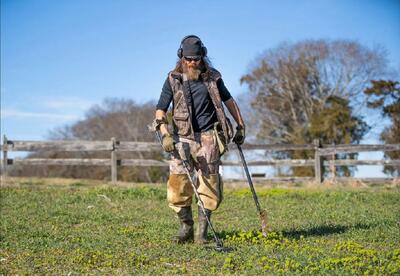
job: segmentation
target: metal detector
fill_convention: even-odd
[[[216,244],[214,249],[219,252],[229,252],[233,250],[233,248],[226,247],[223,245],[223,241],[218,238],[216,234],[216,232],[212,224],[210,219],[208,217],[205,210],[204,204],[199,195],[196,187],[190,173],[190,164],[184,154],[175,148],[175,150],[170,154],[172,154],[177,158],[178,158],[183,161],[182,162],[184,166],[187,175],[189,179],[194,192],[197,199],[200,204],[201,209],[203,213],[206,218],[211,230]],[[156,130],[155,132],[158,140],[162,147],[162,141],[160,133]],[[197,180],[197,174],[198,174],[196,169],[194,169],[195,177]],[[183,150],[183,146],[181,146],[180,149]]]
[[[261,209],[255,189],[246,163],[243,152],[240,145],[236,143],[242,162],[247,178],[255,203],[260,218],[262,231],[263,236],[266,237],[267,235],[267,214],[266,210],[262,209]]]

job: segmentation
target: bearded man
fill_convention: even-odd
[[[181,146],[190,164],[190,174],[196,169],[198,177],[196,185],[198,193],[205,207],[205,215],[199,204],[198,215],[199,224],[195,241],[199,243],[206,243],[208,225],[206,216],[210,219],[211,213],[219,207],[223,197],[223,183],[219,173],[220,157],[226,150],[228,144],[232,138],[232,126],[224,111],[223,102],[237,123],[237,130],[233,139],[234,143],[243,144],[245,137],[245,126],[238,106],[225,86],[220,73],[212,67],[207,56],[207,49],[196,35],[189,35],[182,39],[178,52],[178,60],[175,68],[169,73],[162,90],[156,109],[155,120],[156,129],[162,133],[162,142],[164,150],[168,152],[175,152],[177,145]],[[180,157],[171,153],[169,180],[167,184],[167,198],[169,205],[177,214],[180,220],[180,228],[175,240],[180,243],[193,241],[194,237],[193,224],[194,224],[191,207],[192,203],[193,189],[185,168]],[[166,113],[172,101],[172,131],[168,126]]]

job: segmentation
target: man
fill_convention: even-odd
[[[197,190],[206,210],[205,215],[200,207],[198,212],[199,224],[196,236],[196,242],[204,244],[207,240],[207,233],[208,225],[206,217],[210,218],[211,212],[217,209],[223,198],[222,189],[222,181],[219,172],[220,157],[225,151],[232,136],[232,128],[229,120],[225,115],[222,103],[223,102],[237,123],[237,131],[232,141],[241,144],[245,141],[245,126],[239,109],[236,103],[225,86],[220,73],[211,66],[207,56],[207,49],[195,34],[184,37],[178,50],[179,59],[174,70],[170,71],[163,86],[159,101],[156,108],[155,121],[156,129],[161,132],[163,147],[167,152],[171,152],[170,174],[167,186],[167,197],[169,205],[178,215],[181,225],[177,236],[175,240],[180,243],[194,241],[192,211],[191,207],[193,193],[193,189],[180,158],[184,158],[190,162],[190,171],[197,170],[198,176]],[[172,131],[169,130],[166,113],[171,102],[173,102],[172,115]],[[184,152],[185,158],[177,154],[177,146],[181,147],[180,152]]]

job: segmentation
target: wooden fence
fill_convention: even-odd
[[[7,167],[14,164],[29,165],[81,165],[111,166],[111,181],[116,184],[117,178],[117,169],[121,166],[168,166],[167,160],[160,161],[156,160],[134,159],[118,159],[118,152],[149,152],[160,151],[162,147],[157,143],[137,142],[119,141],[113,138],[109,141],[81,141],[77,140],[59,141],[25,141],[9,140],[4,135],[3,144],[0,149],[3,153],[2,168],[2,175],[7,177]],[[380,151],[400,151],[400,144],[370,145],[322,145],[319,140],[314,140],[313,144],[294,145],[288,144],[245,144],[241,147],[246,151],[253,150],[263,150],[269,152],[300,150],[314,150],[314,159],[303,160],[299,159],[279,160],[270,160],[248,161],[248,166],[286,166],[290,167],[299,166],[309,166],[314,167],[315,177],[283,177],[265,178],[265,180],[294,181],[307,181],[314,180],[318,183],[323,182],[322,166],[326,166],[330,168],[334,178],[336,166],[377,165],[400,166],[400,160],[353,160],[349,159],[341,160],[335,160],[335,154]],[[80,158],[76,159],[72,158],[64,159],[28,158],[18,158],[12,159],[8,158],[8,152],[12,151],[34,152],[41,151],[74,152],[78,152],[82,151],[87,152],[106,151],[110,153],[110,159],[86,159]],[[238,161],[222,161],[222,166],[243,166],[239,159]],[[381,181],[389,181],[394,178],[374,178],[364,179],[360,180]],[[232,144],[229,147],[230,151],[236,150],[236,146]],[[322,160],[327,156],[331,156],[330,160]]]

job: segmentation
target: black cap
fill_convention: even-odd
[[[198,57],[203,55],[202,44],[202,42],[196,37],[189,37],[182,42],[182,55],[188,57]]]

